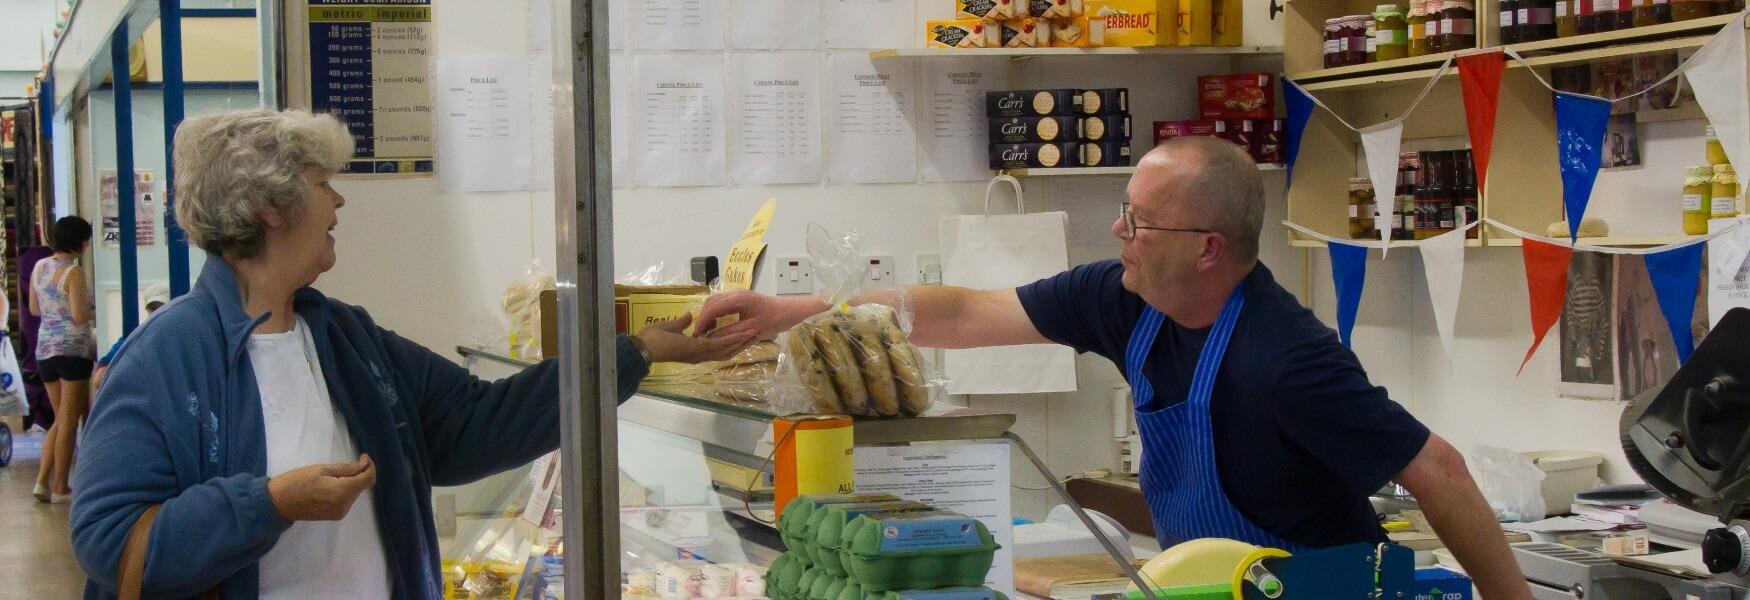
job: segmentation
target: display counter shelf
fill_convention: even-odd
[[[879,49],[870,52],[870,57],[875,59],[896,58],[1007,57],[1017,59],[1041,57],[1085,56],[1262,56],[1280,55],[1284,49],[1278,46],[1202,46],[1198,47],[1134,47],[1062,48],[925,48]]]

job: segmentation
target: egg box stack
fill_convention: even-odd
[[[987,92],[987,112],[990,139],[989,164],[993,170],[1042,168],[1130,166],[1131,162],[1130,144],[1132,131],[1127,88],[1089,90],[1058,89]]]
[[[1089,21],[1085,15],[1084,0],[954,0],[957,14],[954,20],[925,22],[926,46],[942,48],[1010,48],[1087,47],[1091,45]]]
[[[802,495],[786,505],[776,525],[787,549],[768,570],[766,592],[774,600],[1007,600],[1006,596],[982,586],[998,548],[987,528],[975,519],[884,494],[876,495]]]
[[[1241,73],[1198,77],[1200,119],[1154,122],[1154,139],[1157,144],[1179,137],[1190,136],[1207,136],[1225,139],[1242,146],[1256,162],[1263,164],[1279,164],[1283,162],[1282,150],[1285,139],[1285,121],[1274,117],[1274,75],[1270,73]]]

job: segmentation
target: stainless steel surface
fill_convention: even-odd
[[[553,81],[556,215],[560,353],[567,365],[560,370],[563,477],[560,494],[564,501],[565,579],[568,599],[617,600],[620,595],[618,478],[600,475],[618,472],[616,365],[613,339],[611,159],[610,155],[607,2],[587,0],[554,0],[555,47]]]
[[[1154,590],[1155,586],[1145,581],[1139,571],[1130,563],[1128,559],[1071,495],[1067,491],[1061,481],[1024,441],[1021,437],[1011,432],[1007,432],[1002,435],[1022,450],[1024,454],[1040,473],[1045,477],[1057,494],[1094,536],[1131,582],[1136,585],[1146,600],[1158,600]]]
[[[258,88],[260,105],[267,108],[284,109],[284,90],[287,83],[283,69],[285,55],[284,10],[283,0],[256,2],[258,36],[263,47],[259,52],[258,73]]]
[[[700,442],[763,459],[770,446],[762,450],[761,442],[767,434],[771,416],[751,412],[742,407],[724,404],[709,400],[681,397],[671,393],[659,395],[640,393],[619,408],[623,420],[679,435]],[[937,416],[891,419],[857,420],[854,424],[853,440],[858,447],[923,442],[1000,439],[1015,422],[1014,414],[992,413],[963,408],[946,412]]]
[[[1600,600],[1743,600],[1746,590],[1740,585],[1717,579],[1693,579],[1645,570],[1620,563],[1593,551],[1576,549],[1558,544],[1534,542],[1511,545],[1515,559],[1530,582],[1535,596],[1541,598]]]

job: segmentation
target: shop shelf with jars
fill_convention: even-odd
[[[977,56],[990,57],[994,56],[1021,59],[1044,57],[1085,56],[1224,56],[1246,57],[1253,56],[1275,56],[1283,53],[1283,48],[1275,46],[1194,46],[1190,47],[1115,47],[1069,48],[1056,47],[1042,48],[909,48],[872,50],[869,57],[875,59],[909,57],[916,58],[944,58]]]
[[[1399,71],[1436,66],[1452,53],[1490,45],[1496,17],[1490,13],[1498,0],[1420,0],[1413,2],[1366,0],[1299,0],[1286,4],[1284,27],[1285,48],[1284,71],[1299,82]]]

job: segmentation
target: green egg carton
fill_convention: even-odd
[[[925,590],[898,590],[869,595],[865,598],[858,600],[1008,600],[1007,596],[1001,593],[982,586],[974,587],[959,587]]]
[[[768,570],[766,576],[767,591],[774,600],[794,600],[799,589],[799,581],[806,568],[797,558],[788,554],[780,554]]]
[[[827,576],[823,570],[813,567],[809,567],[799,580],[797,589],[792,596],[797,600],[805,600],[811,597],[812,588],[818,580]]]
[[[823,506],[814,513],[814,523],[809,529],[813,532],[810,547],[814,564],[823,568],[833,575],[842,577],[848,574],[841,560],[841,538],[846,525],[862,515],[881,515],[933,511],[932,507],[921,503],[902,501],[855,504],[843,504]]]
[[[780,537],[791,552],[809,564],[813,564],[813,558],[808,549],[811,544],[811,538],[806,534],[807,526],[814,512],[823,506],[838,504],[882,502],[890,502],[899,501],[897,497],[887,494],[831,494],[829,495],[801,495],[789,502],[780,516],[777,525]]]
[[[896,590],[917,590],[950,587],[974,587],[982,585],[991,566],[998,546],[986,526],[975,519],[950,512],[921,512],[881,515],[864,515],[856,518],[842,531],[840,557],[848,573],[862,584],[866,595]]]
[[[810,600],[836,600],[841,596],[849,581],[848,579],[841,577],[833,577],[830,584],[826,588],[823,595],[818,598],[814,598]]]
[[[822,571],[820,575],[812,580],[809,587],[801,597],[806,600],[826,600],[833,597],[829,595],[835,584],[842,590],[844,578],[834,577]]]
[[[866,600],[864,592],[861,583],[853,578],[847,578],[844,586],[837,597],[831,600]]]

